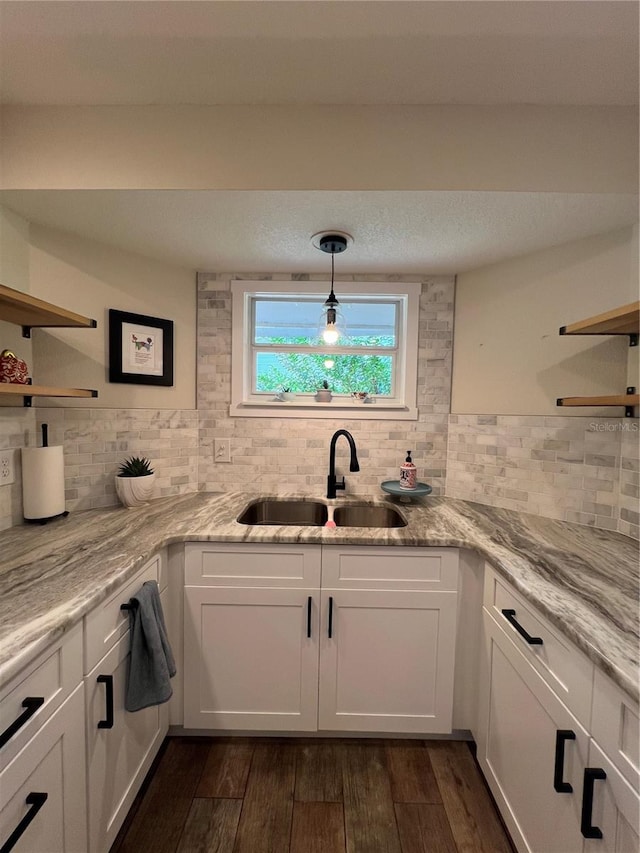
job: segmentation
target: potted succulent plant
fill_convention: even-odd
[[[149,460],[144,457],[130,457],[121,464],[115,479],[116,492],[121,503],[128,508],[146,505],[150,498],[154,487],[155,473]]]
[[[315,397],[316,402],[330,402],[332,398],[332,393],[329,388],[329,384],[327,380],[323,380],[321,388],[317,389]]]
[[[295,395],[288,386],[283,386],[282,390],[279,395],[283,401],[290,401],[294,399]]]

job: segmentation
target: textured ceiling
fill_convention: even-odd
[[[638,196],[546,193],[426,192],[303,192],[118,191],[2,191],[0,202],[30,221],[65,230],[173,264],[206,271],[243,272],[328,272],[328,257],[311,245],[311,236],[322,229],[338,229],[354,235],[354,245],[336,260],[337,272],[456,273],[527,252],[619,228],[637,221]]]
[[[28,2],[5,0],[0,5],[0,96],[7,104],[515,104],[635,104],[638,98],[638,4],[634,2],[569,2],[456,0],[452,2],[385,2],[245,0],[241,2],[91,2]]]

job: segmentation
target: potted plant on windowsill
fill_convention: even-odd
[[[324,380],[321,387],[317,391],[314,399],[318,402],[330,402],[332,398],[332,393],[329,387],[328,381]]]
[[[118,497],[122,504],[128,508],[146,505],[151,497],[155,480],[155,474],[148,459],[144,457],[131,457],[122,463],[115,478],[115,486]]]

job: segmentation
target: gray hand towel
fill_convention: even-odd
[[[125,706],[128,711],[135,711],[168,701],[173,692],[169,679],[175,675],[176,669],[174,658],[167,635],[157,581],[147,581],[130,601],[133,606],[129,611],[130,631],[130,657]]]

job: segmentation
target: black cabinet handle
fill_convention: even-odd
[[[8,853],[14,848],[18,841],[44,804],[48,797],[48,793],[30,792],[26,798],[25,803],[31,807],[16,827],[11,835],[0,849],[0,853]]]
[[[332,639],[333,625],[333,597],[329,597],[329,603],[328,626],[328,638]]]
[[[543,639],[539,637],[533,637],[520,625],[516,619],[516,611],[512,609],[502,609],[502,614],[507,620],[526,641],[530,645],[543,645]]]
[[[606,780],[606,772],[600,768],[585,768],[584,773],[583,793],[581,819],[581,830],[583,837],[591,839],[603,839],[603,834],[600,828],[592,825],[592,817],[594,786],[595,780]]]
[[[555,750],[554,773],[554,788],[556,792],[563,793],[573,793],[573,788],[570,783],[563,781],[565,741],[570,740],[576,740],[576,734],[571,730],[557,730],[556,735]]]
[[[2,748],[13,736],[36,712],[44,703],[44,697],[26,697],[22,703],[22,707],[26,709],[23,713],[19,715],[16,719],[0,736],[0,748]]]
[[[311,638],[311,626],[312,604],[312,597],[309,595],[307,605],[307,638]]]
[[[105,683],[106,715],[106,719],[98,722],[97,727],[100,729],[108,729],[113,728],[114,722],[114,709],[113,686],[113,675],[99,675],[97,678],[97,683]]]

